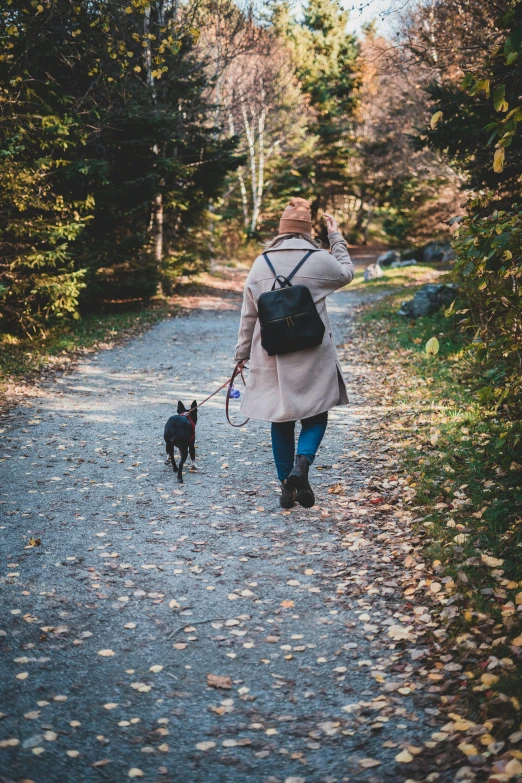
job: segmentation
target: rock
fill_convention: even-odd
[[[364,280],[367,281],[378,278],[382,277],[384,275],[383,271],[379,265],[380,264],[372,264],[367,266],[364,272]]]
[[[393,262],[400,261],[401,257],[399,252],[395,250],[390,250],[386,252],[379,255],[377,259],[376,263],[381,266],[390,266]]]
[[[414,258],[409,260],[399,261],[395,261],[391,263],[391,268],[399,268],[411,266],[417,264],[417,262]]]
[[[401,252],[401,256],[402,260],[411,260],[416,258],[420,256],[422,259],[422,248],[416,247],[410,248],[405,250]]]
[[[454,257],[453,249],[450,242],[447,240],[443,242],[437,241],[431,242],[424,246],[423,251],[423,260],[425,263],[442,262],[452,261]]]
[[[423,286],[415,295],[413,299],[403,302],[398,314],[410,318],[416,318],[436,312],[443,306],[449,305],[454,298],[457,292],[457,287],[453,284],[428,284]]]

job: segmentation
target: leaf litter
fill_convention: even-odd
[[[55,568],[68,569],[74,590],[46,584],[29,613],[25,605],[14,621],[22,623],[29,682],[49,669],[39,649],[83,651],[116,661],[102,665],[104,671],[124,659],[117,684],[110,678],[98,707],[104,723],[95,740],[101,747],[113,740],[111,756],[88,762],[97,770],[117,761],[115,741],[140,744],[145,757],[169,752],[168,727],[151,719],[151,705],[170,714],[162,720],[183,721],[187,704],[205,704],[216,723],[193,741],[195,752],[221,754],[224,747],[231,765],[277,760],[281,780],[291,783],[315,781],[314,762],[324,748],[341,758],[346,775],[370,781],[381,766],[400,779],[485,781],[493,767],[491,783],[514,779],[522,770],[517,749],[495,741],[496,728],[515,707],[508,695],[494,692],[498,670],[510,665],[495,659],[493,642],[483,635],[465,634],[452,646],[448,630],[458,611],[454,581],[426,556],[417,526],[423,510],[415,507],[415,483],[400,473],[401,444],[378,408],[362,402],[354,415],[358,432],[350,435],[333,420],[329,431],[332,454],[345,450],[336,463],[318,464],[319,505],[310,512],[278,512],[274,487],[265,488],[267,476],[249,470],[248,492],[222,491],[223,477],[217,495],[195,499],[187,489],[174,489],[166,476],[157,488],[163,503],[147,514],[148,494],[132,494],[131,511],[119,512],[117,483],[90,477],[90,463],[78,463],[85,475],[78,488],[105,494],[104,530],[96,529],[93,545],[62,556]],[[344,359],[360,400],[388,399],[389,387],[353,331]],[[69,758],[92,759],[94,741],[73,715],[81,717],[81,698],[66,678],[67,695],[47,690],[37,704],[44,710],[75,709],[69,719],[77,747],[62,750]],[[240,470],[239,454],[263,452],[269,465],[269,447],[253,429],[238,435],[239,452],[208,431],[201,448],[216,450],[220,468]],[[75,605],[80,590],[88,613],[104,612],[146,651],[145,665],[121,631],[119,640],[94,622],[90,631]],[[468,718],[466,701],[461,696],[463,683],[499,704],[499,716],[480,723]],[[0,740],[0,748],[45,757],[45,743],[64,746],[61,733],[44,727],[34,746],[20,751],[21,739],[6,731]],[[129,470],[126,490],[144,480],[115,439],[106,438],[105,448],[114,450]],[[15,567],[7,582],[31,590],[23,568],[11,553]],[[201,646],[220,674],[193,670]],[[480,655],[487,670],[469,679],[466,659]],[[52,714],[41,716],[27,704],[25,718],[50,724]],[[30,545],[24,556],[37,557],[51,539],[46,531],[45,544]],[[498,569],[503,563],[481,552],[483,567]],[[92,452],[92,465],[105,466],[106,453]],[[522,740],[520,726],[513,722],[511,746]],[[181,641],[162,647],[169,634],[183,634]],[[142,766],[130,766],[128,777],[143,777]],[[264,565],[284,568],[267,579]],[[231,551],[225,540],[234,531],[239,534]],[[172,616],[186,624],[172,629]],[[35,631],[33,616],[43,623]]]

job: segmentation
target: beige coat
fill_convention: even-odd
[[[353,280],[354,270],[345,241],[340,232],[332,232],[329,236],[331,251],[321,250],[311,255],[292,280],[292,283],[307,285],[326,328],[322,345],[278,356],[271,356],[262,348],[257,310],[257,302],[261,294],[271,290],[274,278],[263,256],[257,257],[246,280],[235,361],[249,358],[249,374],[241,408],[242,413],[251,418],[272,422],[281,422],[307,418],[329,410],[334,406],[348,404],[348,397],[337,355],[325,301],[326,297]],[[305,240],[295,238],[284,241],[277,247],[267,252],[278,274],[288,275],[312,246]]]

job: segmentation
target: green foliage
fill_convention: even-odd
[[[465,606],[473,611],[498,611],[496,596],[482,595],[478,588],[488,589],[496,585],[477,553],[487,553],[504,560],[504,574],[515,593],[522,578],[520,509],[522,505],[522,428],[519,421],[508,421],[506,417],[482,404],[480,391],[487,368],[480,369],[469,354],[467,341],[459,328],[459,317],[454,311],[446,317],[440,312],[411,321],[396,314],[405,293],[404,289],[371,305],[363,318],[369,342],[382,345],[384,367],[389,362],[398,389],[393,402],[402,409],[401,434],[409,442],[401,458],[403,468],[413,481],[416,491],[415,504],[422,517],[421,532],[426,537],[428,554],[442,560],[446,573],[456,578],[459,571],[466,574],[468,581],[459,580]],[[439,335],[440,353],[433,358],[425,355],[426,341],[435,334]]]
[[[187,266],[186,258],[208,258],[204,234],[209,200],[218,194],[227,172],[236,165],[233,155],[235,139],[219,144],[212,126],[205,62],[194,48],[198,38],[188,7],[181,13],[163,0],[106,3],[62,0],[10,0],[0,20],[0,234],[3,250],[0,262],[0,331],[32,333],[57,319],[77,314],[79,308],[98,309],[104,300],[151,297],[162,280],[168,289],[172,278]]]
[[[502,38],[501,46],[497,41],[485,52],[481,60],[466,72],[459,84],[447,79],[429,84],[427,91],[436,122],[432,122],[420,141],[448,155],[453,166],[464,175],[470,188],[491,190],[498,205],[509,206],[514,194],[520,192],[520,178],[522,174],[522,141],[518,127],[522,119],[520,100],[522,89],[522,3],[518,2],[497,21]]]
[[[461,328],[472,336],[472,349],[484,369],[489,380],[480,391],[480,400],[497,410],[501,405],[507,408],[512,416],[520,416],[522,408],[522,208],[515,204],[510,210],[492,212],[488,215],[472,214],[463,221],[454,245],[456,254],[455,276],[461,286],[465,307],[460,312],[465,316],[460,322]]]

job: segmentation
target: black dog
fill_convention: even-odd
[[[197,419],[197,402],[193,400],[189,413],[182,402],[178,400],[178,405],[177,409],[178,415],[171,416],[166,423],[164,431],[164,438],[166,445],[166,451],[169,456],[165,463],[171,462],[174,472],[177,472],[178,482],[183,483],[182,471],[189,452],[192,463],[192,468],[195,468],[195,435]],[[174,447],[178,448],[180,452],[180,458],[179,469],[176,465],[174,454]]]

